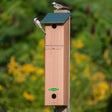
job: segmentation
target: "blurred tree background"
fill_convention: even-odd
[[[0,112],[47,112],[51,112],[52,108],[44,106],[44,34],[40,30],[36,28],[33,22],[33,18],[38,17],[40,21],[48,12],[53,12],[54,8],[50,5],[54,0],[2,0],[0,2]],[[70,66],[71,88],[71,112],[110,112],[112,109],[112,35],[111,31],[112,25],[112,1],[110,0],[63,0],[55,0],[57,2],[62,4],[66,6],[70,6],[71,13],[71,61]]]

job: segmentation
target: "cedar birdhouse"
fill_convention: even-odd
[[[45,105],[65,105],[65,106],[69,104],[69,57],[70,59],[69,55],[70,37],[70,17],[69,19],[70,13],[68,12],[66,13],[48,13],[41,22],[45,24],[45,33],[46,31],[45,40]]]

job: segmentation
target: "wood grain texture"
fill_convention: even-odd
[[[54,29],[53,27],[52,29],[52,25],[46,25],[45,28],[46,35],[45,36],[45,45],[64,45],[64,37],[63,39],[64,35],[64,26],[62,25],[56,25],[58,26]]]
[[[45,105],[56,105],[54,104],[58,105],[63,104],[63,85],[64,87],[63,82],[63,73],[64,75],[63,70],[64,72],[63,64],[64,58],[63,60],[64,56],[63,57],[64,53],[64,49],[62,45],[61,47],[59,46],[46,46],[45,49]],[[47,90],[51,88],[59,88],[59,91],[49,91]],[[54,92],[56,95],[56,99],[52,99],[52,97],[51,97]]]
[[[56,29],[53,29],[51,25],[46,25],[45,28],[46,32],[45,43],[45,105],[57,105],[55,106],[68,105],[69,103],[69,42],[70,38],[69,33],[70,23],[70,19],[68,19],[65,23],[64,25],[57,25]],[[59,88],[59,91],[49,91],[47,90],[51,88]],[[54,99],[50,96],[52,96],[52,94],[56,94],[56,98]]]
[[[64,104],[67,105],[68,105],[69,101],[69,62],[70,64],[69,60],[70,62],[69,57],[69,47],[70,41],[69,43],[70,39],[70,35],[69,37],[70,33],[69,27],[70,25],[69,26],[70,22],[70,19],[68,19],[65,24],[64,27]]]
[[[54,13],[67,13],[71,11],[68,10],[54,10]]]

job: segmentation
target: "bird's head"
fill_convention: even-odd
[[[52,5],[55,5],[56,3],[57,2],[52,2]]]
[[[38,18],[34,18],[34,21],[38,20]]]

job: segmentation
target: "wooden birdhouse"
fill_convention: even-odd
[[[46,31],[45,40],[45,105],[65,105],[65,106],[69,104],[69,61],[70,57],[69,53],[70,39],[70,12],[66,12],[68,13],[48,13],[41,22],[45,24],[45,33]]]

